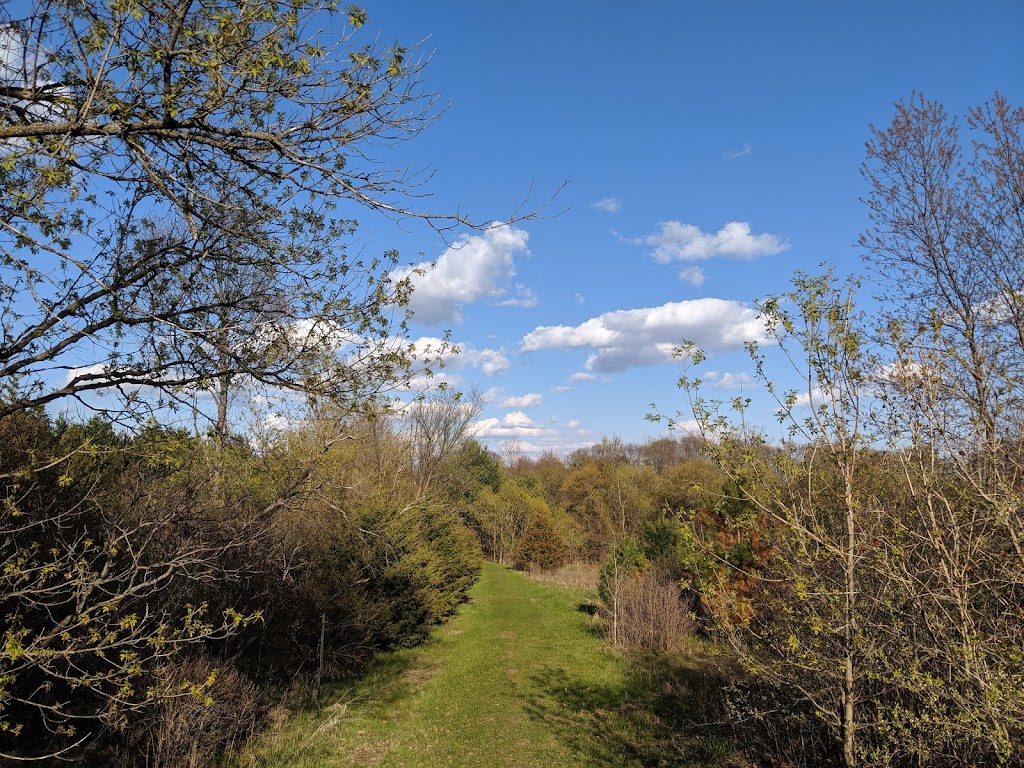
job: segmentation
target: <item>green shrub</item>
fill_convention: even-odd
[[[566,564],[569,558],[568,548],[556,529],[548,513],[540,512],[534,516],[522,538],[517,545],[514,556],[515,567],[522,570],[537,568],[541,570],[554,570]]]

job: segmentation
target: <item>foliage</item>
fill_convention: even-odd
[[[469,512],[473,519],[474,525],[481,535],[481,542],[486,553],[499,564],[511,564],[515,560],[517,548],[533,521],[540,516],[550,516],[546,501],[529,491],[522,483],[515,481],[502,482],[497,494],[484,487]]]
[[[0,303],[4,307],[0,375],[18,387],[0,408],[4,414],[74,396],[119,409],[180,403],[197,409],[196,393],[242,378],[248,385],[316,393],[350,402],[408,375],[409,348],[394,342],[404,328],[392,310],[405,304],[410,285],[388,277],[398,258],[393,252],[371,260],[348,256],[344,245],[354,226],[333,212],[339,200],[397,213],[405,186],[402,174],[378,170],[367,153],[375,140],[410,138],[433,119],[433,99],[417,85],[422,64],[399,45],[384,49],[355,43],[366,14],[318,0],[298,3],[163,0],[151,5],[44,0],[3,28],[12,45],[9,77],[0,91],[0,142],[4,147]],[[320,30],[340,15],[349,25],[339,40]],[[71,372],[62,382],[47,374],[56,361]]]
[[[549,515],[542,511],[534,516],[516,547],[514,555],[514,567],[524,570],[538,569],[550,571],[558,569],[568,562],[568,550],[557,531]]]
[[[244,524],[226,528],[214,513],[192,502],[196,491],[187,471],[193,442],[183,435],[149,429],[133,440],[118,436],[99,421],[84,425],[51,425],[43,415],[29,412],[0,419],[5,447],[0,475],[4,506],[0,600],[5,621],[1,657],[0,714],[4,745],[32,743],[39,752],[78,743],[90,735],[89,722],[94,719],[119,728],[135,713],[169,694],[149,678],[152,670],[187,649],[237,631],[257,617],[230,609],[214,610],[189,585],[236,581],[246,571],[225,555],[243,546],[252,533]]]
[[[461,473],[468,475],[469,481],[463,493],[465,499],[470,502],[474,501],[482,487],[486,488],[495,493],[499,491],[502,480],[500,464],[498,459],[494,454],[487,450],[476,440],[471,439],[464,442],[459,452],[457,460]]]
[[[244,744],[255,732],[265,709],[255,685],[231,666],[219,663],[204,655],[195,655],[160,667],[155,674],[157,685],[171,693],[158,706],[150,708],[131,727],[123,740],[106,754],[97,755],[97,759],[110,766],[138,766],[140,755],[145,765],[155,768],[203,768],[215,764],[221,754]],[[196,686],[195,680],[204,681],[204,685]]]
[[[1019,764],[1024,728],[1020,648],[1024,630],[1021,613],[1020,483],[1021,357],[1019,270],[1020,227],[1021,186],[1023,113],[999,97],[968,115],[974,154],[965,160],[958,126],[938,104],[917,96],[897,106],[892,126],[872,133],[865,170],[871,227],[862,240],[884,292],[877,328],[856,311],[857,282],[796,275],[792,293],[760,303],[767,329],[783,355],[805,379],[803,391],[778,392],[767,372],[767,357],[753,344],[749,349],[767,391],[776,396],[788,439],[773,446],[745,423],[746,400],[725,404],[704,399],[698,381],[685,374],[681,380],[710,449],[731,480],[716,513],[753,546],[737,561],[697,534],[705,552],[748,580],[740,594],[720,572],[698,582],[720,628],[755,679],[745,694],[741,717],[758,719],[803,764],[951,766]],[[682,348],[688,366],[702,362],[700,350]]]

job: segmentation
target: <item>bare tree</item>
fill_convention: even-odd
[[[905,515],[893,522],[903,538],[892,574],[914,607],[913,633],[943,651],[917,649],[920,667],[943,669],[935,690],[921,685],[919,709],[901,709],[908,730],[921,735],[914,748],[926,756],[943,747],[972,760],[1018,760],[1024,713],[1018,661],[1004,649],[1019,646],[1024,635],[1019,606],[1024,595],[1024,517],[1020,514],[1024,492],[1024,324],[1024,296],[1021,292],[1024,239],[1024,111],[999,95],[966,115],[966,130],[938,104],[919,95],[898,104],[890,126],[873,130],[863,173],[871,187],[867,201],[872,225],[861,239],[887,302],[880,337],[889,354],[879,385],[885,397],[883,415],[890,448],[910,493]],[[938,729],[928,726],[937,709],[958,713]],[[934,663],[919,660],[935,654]]]
[[[451,461],[464,443],[471,435],[471,424],[480,414],[482,406],[481,394],[475,389],[466,394],[445,388],[411,403],[405,410],[405,430],[412,452],[412,469],[418,485],[420,495],[424,497],[446,484],[445,474],[453,469]]]

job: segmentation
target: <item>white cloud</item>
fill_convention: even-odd
[[[70,368],[65,375],[64,386],[74,384],[78,387],[87,386],[91,387],[98,384],[107,385],[92,390],[99,396],[111,394],[110,390],[116,390],[123,395],[142,391],[144,387],[150,389],[144,382],[157,381],[161,378],[158,371],[136,371],[127,367],[120,367],[106,363],[98,363],[87,366]]]
[[[479,438],[505,439],[510,438],[538,438],[557,435],[555,430],[537,424],[524,413],[520,411],[515,411],[507,414],[501,419],[493,418],[481,419],[471,425],[472,434]]]
[[[585,367],[588,372],[613,372],[636,366],[663,363],[673,359],[673,349],[686,340],[709,352],[740,348],[747,340],[767,341],[764,325],[757,310],[737,302],[711,298],[672,302],[656,307],[608,312],[576,326],[540,326],[523,338],[520,348],[525,352],[549,349],[587,348],[595,350],[589,357]],[[582,380],[581,374],[574,374],[570,381]]]
[[[561,385],[557,386],[551,387],[550,391],[557,393],[562,393],[570,391],[574,388],[570,387],[572,386]]]
[[[717,371],[706,371],[702,377],[702,379],[720,389],[741,389],[755,387],[755,383],[750,375],[744,372],[736,373],[727,372],[719,374]]]
[[[70,118],[71,106],[61,98],[70,94],[68,86],[58,86],[50,76],[48,68],[55,58],[50,53],[34,44],[35,40],[30,39],[29,34],[21,31],[20,25],[8,22],[0,25],[0,77],[5,85],[33,89],[48,85],[48,95],[54,98],[38,101],[14,100],[9,103],[34,122],[51,121],[55,122]],[[5,141],[2,150],[24,149],[30,146],[23,138]]]
[[[678,273],[680,278],[696,287],[700,287],[704,282],[705,276],[700,267],[692,266]]]
[[[580,422],[576,420],[571,420],[566,422],[564,426],[568,428],[576,429],[580,427]]]
[[[581,305],[585,303],[585,298],[582,293],[577,293],[573,296],[576,303]]]
[[[288,342],[295,348],[323,350],[327,354],[337,353],[351,345],[359,345],[360,337],[344,328],[332,319],[324,318],[306,318],[297,320],[284,328],[277,328],[275,323],[260,329],[260,331],[270,330],[265,341],[274,342],[283,333]]]
[[[515,286],[515,295],[505,300],[498,302],[498,306],[508,306],[523,307],[527,308],[537,306],[539,299],[537,295],[532,289],[517,283]]]
[[[577,383],[583,381],[590,381],[596,378],[594,374],[586,372],[578,372],[572,374],[569,378],[569,382]]]
[[[593,208],[611,213],[617,213],[621,208],[621,202],[615,197],[609,196],[600,199],[590,204]]]
[[[459,387],[462,378],[442,372],[435,372],[430,375],[417,375],[410,378],[405,389],[417,393],[424,393],[435,390],[442,384],[451,387]]]
[[[409,278],[415,288],[409,304],[418,323],[433,324],[461,321],[461,309],[464,305],[484,300],[489,300],[524,306],[533,306],[527,302],[537,300],[532,292],[521,286],[516,286],[517,295],[506,299],[510,282],[516,273],[515,257],[529,254],[527,247],[528,233],[513,226],[496,226],[480,234],[466,236],[447,248],[434,265],[427,263],[418,264],[415,269],[423,270],[425,274],[416,274],[412,268],[396,270],[394,274],[395,279]]]
[[[704,233],[696,226],[675,221],[668,221],[659,223],[660,231],[630,241],[636,244],[652,247],[651,254],[655,260],[664,263],[672,261],[692,261],[721,257],[749,260],[759,256],[776,254],[788,249],[789,245],[784,239],[768,233],[757,235],[752,234],[750,224],[746,222],[727,222],[716,234]]]
[[[467,367],[477,368],[489,377],[502,373],[511,366],[503,348],[495,349],[488,348],[478,349],[467,343],[450,343],[436,337],[423,336],[412,342],[413,354],[419,358],[430,359],[439,356],[443,362],[446,370],[458,371]],[[454,352],[453,347],[458,349],[458,353]]]
[[[92,365],[70,369],[67,373],[64,382],[65,386],[69,384],[80,377],[97,378],[106,378],[101,374],[105,374],[107,370],[107,365],[102,363],[98,363]]]
[[[821,388],[815,387],[810,390],[798,392],[792,405],[797,408],[809,408],[813,405],[815,408],[819,407],[825,402],[826,394]]]
[[[752,154],[752,146],[748,143],[744,143],[741,147],[728,150],[723,153],[728,160],[732,160]]]
[[[504,398],[497,402],[498,407],[505,408],[534,408],[541,405],[543,398],[541,394],[533,393],[520,396],[510,396]]]
[[[488,377],[502,373],[509,368],[510,363],[502,347],[497,350],[491,349],[475,350],[467,346],[461,349],[460,358],[468,361],[470,365],[477,367]]]
[[[673,422],[672,427],[672,431],[680,431],[687,434],[698,435],[702,434],[701,425],[696,419],[689,419],[681,421]]]

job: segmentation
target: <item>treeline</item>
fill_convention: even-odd
[[[151,424],[136,435],[125,434],[99,418],[78,425],[32,412],[0,418],[0,495],[4,504],[0,607],[4,633],[1,752],[25,758],[41,755],[114,766],[205,766],[258,731],[267,709],[291,689],[302,691],[363,667],[379,651],[418,643],[461,602],[480,571],[481,551],[475,536],[457,514],[464,489],[447,482],[419,483],[422,466],[408,432],[399,433],[390,419],[355,418],[345,424],[345,438],[327,446],[311,425],[256,446],[244,439],[222,442]],[[457,477],[460,454],[433,454],[431,463]]]
[[[484,476],[486,480],[469,509],[487,554],[499,563],[527,568],[533,565],[548,570],[573,560],[599,562],[608,557],[613,547],[626,537],[636,537],[650,522],[673,512],[691,499],[694,487],[712,469],[699,458],[703,449],[694,440],[680,441],[669,438],[638,445],[607,438],[591,448],[578,450],[563,459],[550,452],[535,459],[518,457],[503,471],[496,456],[483,459],[494,466]]]

